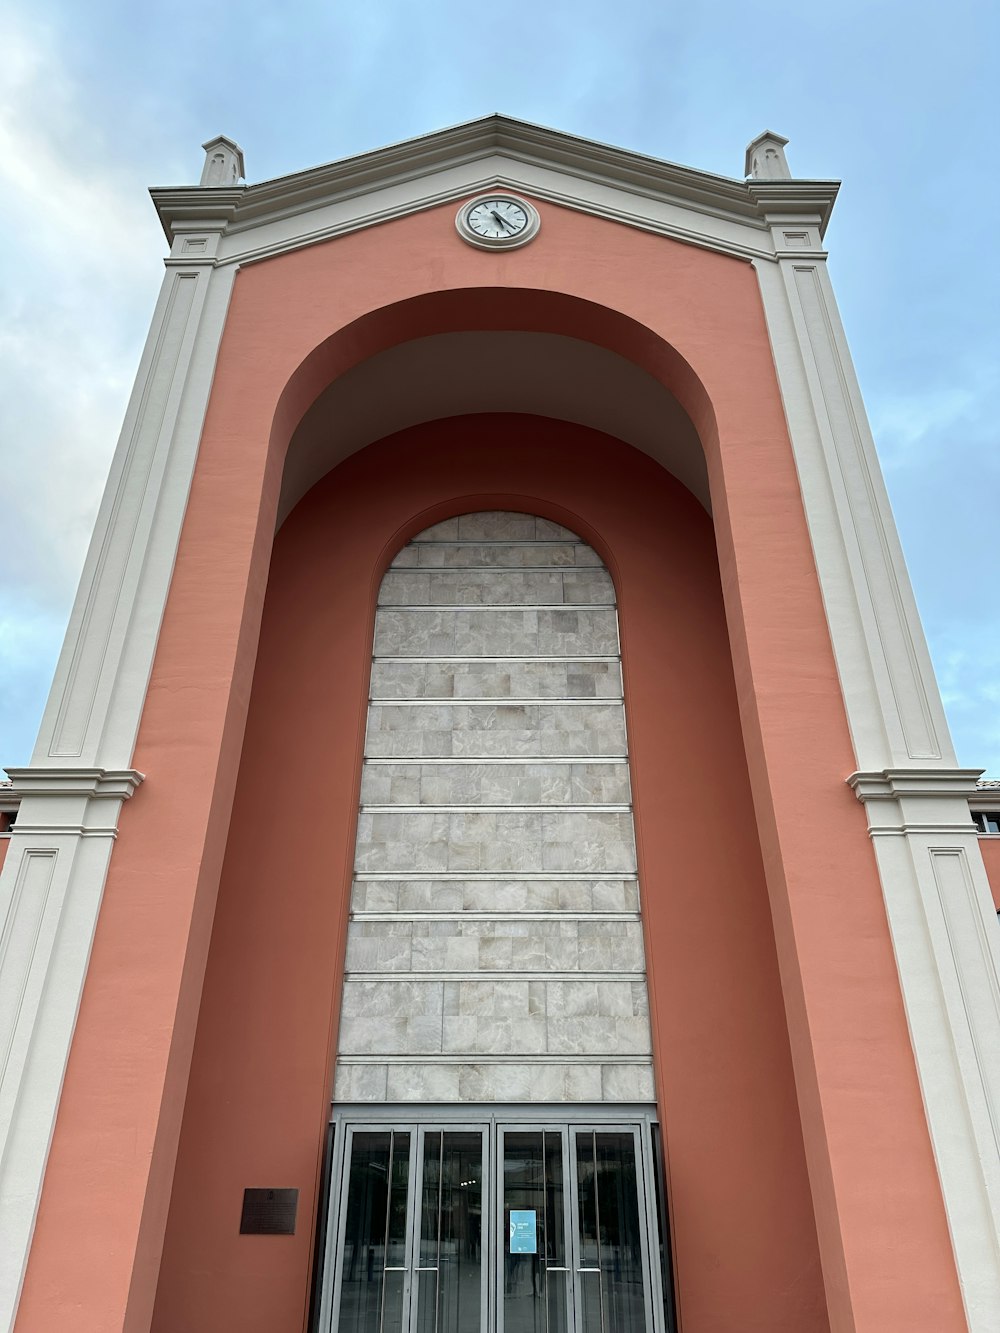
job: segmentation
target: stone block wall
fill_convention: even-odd
[[[336,1101],[652,1102],[651,1049],[614,588],[596,552],[563,527],[529,515],[493,512],[464,515],[424,531],[398,554],[380,589],[335,1089]]]

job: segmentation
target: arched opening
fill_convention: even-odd
[[[747,775],[711,519],[693,495],[647,454],[608,435],[554,418],[497,413],[424,422],[354,452],[313,486],[286,519],[276,537],[247,729],[209,960],[160,1280],[156,1329],[183,1326],[236,1301],[266,1302],[279,1323],[290,1293],[304,1286],[314,1253],[310,1234],[295,1237],[283,1254],[260,1252],[258,1270],[221,1224],[227,1199],[247,1185],[250,1166],[269,1160],[274,1180],[299,1178],[302,1225],[326,1213],[320,1197],[329,1171],[319,1153],[329,1118],[353,872],[377,592],[398,548],[427,526],[472,511],[508,510],[560,523],[593,545],[614,575],[621,624],[639,874],[644,887],[645,951],[658,1108],[669,1162],[681,1313],[693,1329],[717,1326],[756,1302],[787,1333],[824,1329],[823,1296],[768,903]],[[256,982],[236,1013],[232,1002],[249,970]],[[725,774],[725,832],[720,836],[716,790]],[[504,1103],[499,1084],[476,1102],[496,1108]],[[662,1306],[650,1314],[652,1329],[664,1327]],[[727,1281],[703,1257],[716,1254]]]
[[[279,523],[314,481],[361,446],[421,421],[479,412],[507,411],[554,417],[609,432],[651,455],[710,508],[710,474],[717,446],[716,416],[704,385],[683,355],[651,329],[617,310],[558,291],[494,287],[439,290],[372,310],[323,340],[304,356],[282,389],[270,434],[271,467],[281,469]]]

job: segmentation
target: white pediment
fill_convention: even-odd
[[[493,115],[398,144],[257,184],[221,186],[154,188],[151,193],[168,238],[173,242],[198,230],[218,237],[212,248],[215,262],[249,262],[501,186],[545,201],[704,247],[749,258],[773,257],[770,225],[776,216],[825,229],[839,185],[834,181],[737,179],[720,176],[497,115]]]

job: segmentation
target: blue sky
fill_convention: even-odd
[[[745,143],[765,127],[787,135],[793,173],[845,181],[828,235],[832,272],[961,762],[1000,775],[1000,331],[1000,265],[997,260],[1000,9],[992,0],[955,0],[949,5],[843,0],[836,6],[703,0],[695,4],[539,0],[535,5],[369,0],[365,3],[230,3],[0,2],[0,551],[0,764],[27,763],[162,272],[163,240],[145,189],[198,181],[202,140],[222,131],[242,143],[253,182],[497,111],[723,174],[741,176]]]

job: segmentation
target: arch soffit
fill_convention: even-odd
[[[653,330],[617,310],[562,293],[534,289],[468,288],[427,293],[376,309],[331,334],[302,361],[281,392],[271,431],[270,453],[285,460],[278,524],[314,483],[352,453],[379,438],[415,424],[445,417],[503,411],[568,420],[623,439],[662,464],[708,509],[711,491],[706,463],[714,455],[717,438],[714,410],[703,384],[681,354]]]

